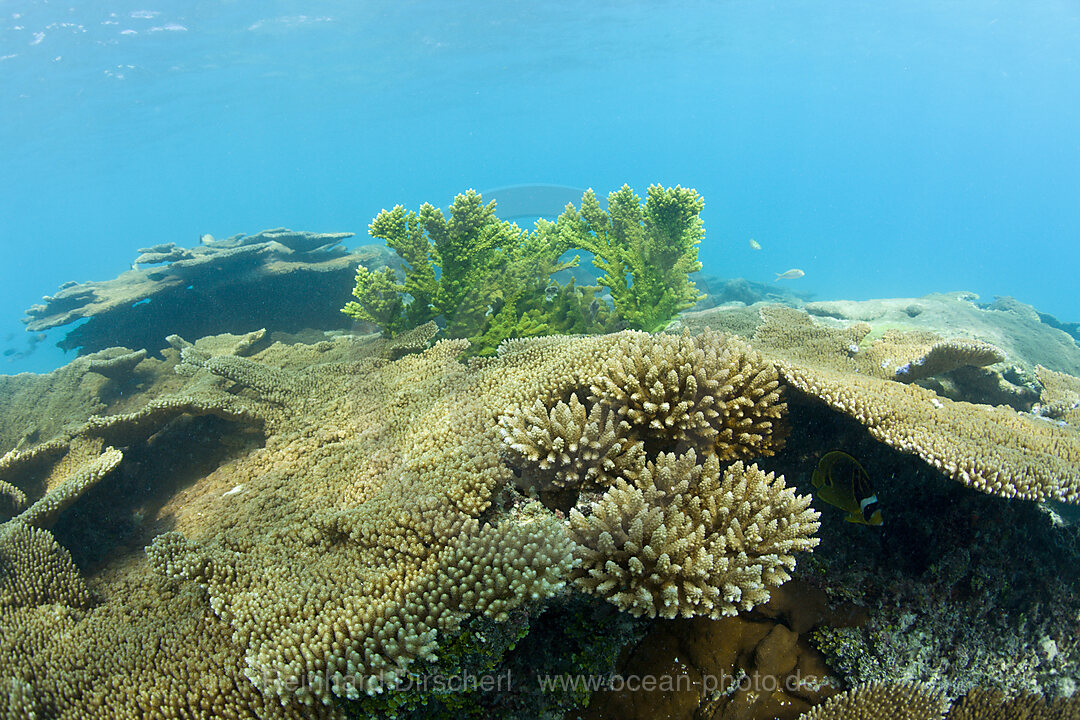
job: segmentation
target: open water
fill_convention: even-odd
[[[358,232],[357,243],[380,208],[429,202],[445,207],[462,190],[534,184],[593,187],[601,196],[627,182],[641,194],[650,183],[695,187],[705,198],[706,237],[700,255],[707,273],[765,281],[794,266],[807,273],[791,285],[820,299],[901,296],[957,290],[1016,297],[1066,321],[1080,320],[1077,281],[1080,261],[1080,6],[1071,0],[774,1],[770,0],[523,2],[176,0],[1,0],[0,5],[0,290],[0,373],[49,369],[66,360],[47,337],[32,353],[19,320],[24,309],[68,280],[108,279],[127,269],[140,247],[168,241],[191,247],[204,232],[220,237],[280,226],[301,230]]]

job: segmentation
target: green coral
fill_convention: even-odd
[[[569,206],[555,224],[548,223],[541,225],[541,234],[558,236],[563,244],[593,253],[593,264],[604,273],[598,284],[609,289],[616,313],[631,327],[653,332],[663,329],[677,313],[690,307],[701,298],[688,274],[702,269],[697,257],[698,246],[705,235],[700,217],[705,202],[693,189],[649,186],[644,205],[628,185],[608,195],[608,210],[604,212],[591,189],[583,197],[580,211]]]
[[[494,202],[484,204],[480,193],[470,190],[455,197],[447,216],[430,204],[424,204],[417,213],[400,206],[380,212],[370,225],[371,236],[384,240],[407,264],[403,283],[391,269],[377,274],[360,267],[353,294],[356,299],[342,310],[351,317],[380,325],[388,336],[440,318],[448,336],[469,338],[478,353],[490,352],[506,337],[604,329],[581,312],[571,313],[558,302],[562,286],[553,294],[548,291],[552,274],[577,264],[577,259],[561,263],[559,258],[568,250],[557,236],[529,232],[496,217]]]
[[[412,213],[401,206],[380,212],[370,225],[371,236],[385,241],[406,263],[403,281],[391,268],[377,273],[359,267],[352,300],[342,310],[351,317],[381,326],[388,337],[436,319],[449,337],[469,338],[475,354],[489,354],[506,338],[558,334],[602,333],[629,326],[652,331],[661,329],[678,313],[700,298],[688,275],[700,268],[696,249],[704,234],[699,216],[704,203],[695,190],[650,186],[644,205],[627,185],[610,195],[605,212],[590,189],[583,197],[580,212],[570,205],[556,223],[540,221],[533,233],[496,217],[494,201],[486,204],[474,189],[455,197],[447,216],[429,203]],[[563,286],[551,278],[555,273],[577,265],[578,257],[566,263],[560,259],[575,247],[593,253],[593,264],[604,273],[597,286],[576,287],[572,280]],[[599,294],[602,286],[610,291],[611,304]]]

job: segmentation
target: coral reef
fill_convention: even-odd
[[[1049,701],[1037,695],[1025,695],[1009,698],[999,691],[978,688],[969,693],[961,700],[951,705],[939,691],[920,683],[870,683],[836,696],[799,717],[799,720],[930,720],[936,718],[950,720],[1074,720],[1080,717],[1080,698],[1061,699]]]
[[[606,404],[594,402],[588,410],[578,399],[576,393],[572,393],[568,403],[559,401],[549,412],[540,399],[521,412],[502,415],[499,421],[503,439],[513,455],[515,464],[524,467],[524,486],[550,485],[559,488],[581,488],[589,490],[603,490],[619,477],[635,480],[644,466],[645,456],[642,441],[630,438],[629,425],[623,420],[616,420],[618,414]]]
[[[1042,416],[1062,421],[1074,427],[1080,428],[1080,379],[1071,375],[1054,371],[1040,365],[1036,365],[1036,376],[1042,387],[1040,398],[1041,406],[1037,409],[1037,413]]]
[[[1001,406],[994,407],[955,401],[913,384],[904,384],[877,376],[857,344],[871,329],[863,325],[836,330],[814,325],[807,315],[784,307],[763,312],[764,324],[758,328],[752,343],[775,360],[782,382],[861,422],[872,436],[898,450],[913,453],[953,479],[991,494],[1037,500],[1053,499],[1073,503],[1080,501],[1080,436],[1074,428],[1065,427]]]
[[[912,679],[952,698],[973,717],[1064,709],[1078,666],[1075,533],[1032,504],[996,497],[1077,499],[1078,436],[1067,420],[1074,378],[1038,368],[1046,416],[955,401],[934,390],[944,373],[905,384],[879,364],[893,346],[922,358],[946,338],[921,332],[883,334],[869,323],[835,327],[788,309],[769,309],[753,324],[749,341],[715,332],[509,339],[490,357],[470,357],[465,339],[430,343],[438,328],[431,321],[391,338],[309,335],[298,344],[276,343],[269,329],[188,341],[172,334],[158,359],[117,347],[80,360],[51,377],[12,384],[23,401],[61,409],[63,421],[20,404],[0,422],[11,447],[0,467],[0,717],[548,718],[593,701],[582,717],[749,720],[839,717],[850,699],[812,709],[843,685]],[[821,453],[835,447],[860,459],[875,486],[887,520],[880,528],[850,525],[835,508],[812,509],[809,476]],[[416,681],[463,672],[494,674],[510,671],[511,692],[433,692]],[[569,679],[612,677],[669,676],[690,684],[658,695]],[[852,690],[907,699],[906,713],[923,706],[921,692]],[[148,248],[148,260],[186,261],[175,247]],[[1002,700],[978,686],[1056,698]],[[815,551],[793,570],[796,551]]]
[[[348,292],[357,264],[377,269],[398,264],[395,258],[373,244],[350,253],[339,244],[353,233],[307,233],[280,228],[217,240],[210,238],[195,248],[182,248],[170,243],[142,249],[132,269],[109,281],[66,283],[60,290],[27,310],[24,320],[29,331],[37,332],[85,320],[58,343],[61,348],[87,354],[118,346],[146,350],[153,355],[166,347],[165,337],[174,333],[194,338],[224,332],[243,333],[261,327],[289,333],[304,328],[342,328],[348,324],[335,309]],[[264,298],[262,302],[250,302],[253,297]]]
[[[676,336],[629,332],[618,335],[616,351],[610,354],[603,372],[592,382],[590,399],[615,407],[633,430],[653,446],[694,447],[701,456],[716,454],[724,461],[768,455],[781,446],[785,430],[781,420],[787,407],[781,400],[780,384],[774,366],[737,339],[709,331],[693,337],[687,332]]]
[[[54,716],[223,716],[228,708],[247,708],[257,717],[339,717],[353,700],[390,690],[405,681],[410,667],[432,662],[440,644],[453,643],[462,623],[478,616],[500,623],[565,589],[577,548],[557,515],[534,502],[500,500],[514,475],[502,459],[505,446],[498,419],[506,408],[543,407],[528,423],[501,426],[507,433],[545,422],[563,434],[589,434],[590,418],[624,440],[633,432],[626,397],[602,401],[587,394],[611,371],[611,356],[644,348],[644,337],[624,345],[629,334],[588,338],[545,338],[507,342],[496,357],[459,363],[465,341],[441,341],[417,354],[401,354],[391,341],[330,340],[310,346],[261,345],[257,334],[196,341],[170,337],[166,364],[149,366],[172,391],[128,412],[91,417],[52,439],[0,459],[4,480],[36,501],[23,515],[56,524],[57,537],[71,537],[78,510],[130,491],[153,442],[184,442],[184,429],[257,430],[257,446],[235,434],[235,451],[182,486],[163,480],[135,492],[150,546],[121,545],[74,576],[61,562],[44,565],[60,577],[83,577],[95,600],[66,614],[62,641],[38,631],[48,612],[46,603],[3,617],[5,635],[19,643],[0,658],[0,675]],[[689,518],[674,530],[696,533],[693,523],[725,534],[704,539],[733,567],[731,587],[746,585],[746,597],[722,600],[747,607],[787,577],[792,551],[811,548],[812,517],[780,480],[738,463],[722,475],[716,452],[700,467],[691,453],[677,469],[666,456],[649,470],[648,487],[671,490],[686,481],[670,473],[695,475],[690,492],[668,504]],[[728,356],[722,335],[699,340],[681,336],[658,341],[681,344],[691,365],[713,355],[727,357],[732,367],[753,369],[747,378],[722,377],[716,389],[721,401],[759,410],[770,424],[782,411],[775,374],[740,346]],[[89,699],[59,679],[77,663],[102,695]],[[639,474],[645,439],[633,446],[618,483]],[[400,340],[414,349],[435,331],[428,325]],[[115,651],[88,658],[78,650],[107,642]],[[563,475],[580,490],[589,472]],[[192,677],[215,685],[184,690]],[[766,442],[769,434],[749,433],[746,443]],[[680,369],[685,379],[712,374]],[[726,506],[744,498],[750,509]],[[697,599],[702,612],[714,600]]]

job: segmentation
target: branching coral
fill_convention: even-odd
[[[701,456],[716,454],[723,460],[747,459],[773,453],[783,441],[782,419],[786,409],[775,367],[736,338],[709,331],[696,336],[651,335],[639,332],[626,332],[616,336],[617,351],[611,353],[604,369],[591,383],[591,400],[612,405],[648,445],[694,447]]]
[[[506,337],[586,330],[582,308],[548,293],[550,275],[577,263],[559,263],[560,256],[569,249],[556,235],[531,233],[495,217],[495,202],[484,204],[479,193],[472,190],[454,197],[449,218],[431,204],[424,204],[416,214],[400,206],[380,212],[369,226],[372,236],[384,240],[407,264],[403,283],[389,267],[378,274],[359,266],[353,296],[357,299],[342,308],[350,316],[380,325],[389,336],[439,317],[445,321],[447,336],[471,338],[474,352],[487,355]],[[595,311],[590,322],[598,320]]]
[[[810,497],[796,495],[781,478],[738,462],[721,471],[715,454],[699,466],[693,449],[681,456],[661,453],[655,463],[650,462],[635,484],[619,479],[586,514],[573,510],[570,519],[579,564],[573,573],[577,587],[604,598],[631,614],[666,617],[703,615],[715,618],[732,615],[766,601],[770,590],[786,582],[795,563],[793,552],[811,550],[817,543],[818,514],[810,508]]]
[[[633,612],[717,616],[754,604],[788,576],[794,551],[812,548],[816,516],[778,477],[739,463],[725,469],[719,451],[667,455],[673,435],[629,422],[628,398],[591,399],[589,388],[611,372],[611,357],[646,346],[630,332],[611,336],[539,338],[504,342],[495,357],[458,361],[468,342],[446,339],[416,355],[362,351],[355,339],[340,338],[313,346],[272,345],[242,357],[174,339],[176,371],[163,380],[170,391],[131,413],[93,418],[59,438],[0,460],[0,476],[16,487],[23,472],[48,473],[46,489],[60,488],[90,462],[124,448],[121,469],[97,483],[93,499],[108,498],[113,484],[163,493],[147,509],[146,531],[169,528],[144,553],[123,549],[86,583],[96,591],[93,608],[19,607],[0,619],[15,652],[0,654],[0,680],[56,717],[228,717],[230,713],[272,718],[334,718],[343,715],[338,700],[389,689],[454,633],[461,620],[475,613],[497,621],[559,591],[586,556],[578,586],[621,599]],[[505,492],[513,478],[498,417],[515,413],[502,427],[527,454],[574,436],[598,443],[597,458],[558,454],[546,472],[596,489],[614,480],[590,517],[576,518],[573,539],[555,513]],[[712,334],[699,345],[687,337],[661,338],[655,362],[707,363],[703,379],[724,403],[762,409],[762,422],[777,420],[782,412],[772,368]],[[187,423],[224,428],[217,418],[189,419],[209,414],[247,426],[234,454],[188,478],[146,471],[148,436],[184,455],[202,455],[199,436],[167,430]],[[703,409],[703,393],[684,392],[698,371],[671,365],[677,391]],[[656,437],[649,471],[639,468],[647,437]],[[727,426],[685,423],[687,438]],[[591,527],[601,517],[627,538]],[[639,517],[642,544],[636,556],[631,551]],[[77,669],[87,683],[76,686],[67,681]],[[64,569],[54,563],[48,575],[62,577]]]
[[[593,264],[605,274],[598,281],[611,292],[615,310],[631,327],[651,331],[661,330],[679,312],[689,307],[701,297],[688,275],[701,269],[696,252],[705,232],[699,216],[705,204],[696,191],[679,187],[669,188],[653,185],[649,187],[644,205],[629,187],[625,185],[608,196],[608,208],[605,212],[591,189],[582,198],[580,211],[569,206],[555,224],[541,224],[540,235],[555,236],[568,248],[581,248],[593,254]]]
[[[948,720],[1080,720],[1080,695],[1050,700],[1038,695],[1023,695],[1013,698],[1007,698],[1001,691],[979,688],[975,688],[955,704],[947,716]]]
[[[981,367],[1001,362],[1005,359],[1004,353],[994,345],[982,341],[961,338],[936,342],[923,354],[897,367],[893,378],[901,382],[913,382],[922,378],[936,376],[963,367]]]
[[[629,438],[627,422],[617,419],[615,412],[602,403],[594,403],[588,411],[574,393],[567,404],[560,400],[549,412],[540,399],[524,412],[505,414],[500,417],[500,428],[504,441],[519,465],[524,465],[526,484],[533,486],[549,484],[558,488],[605,489],[616,476],[634,480],[644,465],[645,459],[642,441]]]

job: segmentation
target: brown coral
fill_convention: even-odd
[[[1080,696],[1074,696],[1049,700],[1041,696],[1028,694],[1009,699],[1001,691],[976,687],[962,699],[956,702],[948,715],[948,720],[1080,720]]]
[[[703,615],[716,618],[736,613],[768,600],[770,590],[786,582],[795,563],[793,552],[814,548],[818,514],[810,508],[810,497],[798,496],[779,478],[738,462],[721,471],[717,456],[711,455],[699,466],[693,449],[681,456],[662,454],[647,466],[635,484],[619,479],[586,515],[574,510],[570,518],[579,564],[574,573],[577,586],[635,615],[670,617]]]
[[[949,705],[943,694],[927,685],[915,682],[899,683],[873,683],[857,687],[833,697],[800,716],[798,720],[933,720],[943,718]]]

